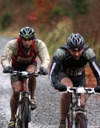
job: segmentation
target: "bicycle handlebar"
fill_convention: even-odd
[[[23,76],[27,77],[31,75],[35,75],[33,76],[38,77],[39,75],[43,75],[40,71],[36,72],[32,72],[22,71],[16,71],[14,70],[10,72],[7,72],[14,76],[15,75],[19,75],[25,77]]]
[[[100,93],[100,87],[98,86],[94,88],[82,87],[67,87],[67,90],[61,93],[67,93],[67,92],[71,93],[75,93],[79,94],[84,93],[91,94],[96,93]]]
[[[97,86],[94,88],[95,92],[100,93],[100,86]]]

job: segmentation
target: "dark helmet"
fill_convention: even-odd
[[[22,28],[19,35],[21,38],[28,39],[33,39],[35,37],[35,33],[34,29],[30,28],[32,27],[25,26],[27,27]]]
[[[67,43],[68,47],[72,50],[75,51],[76,50],[80,51],[83,47],[83,46],[85,43],[84,39],[79,33],[75,34],[72,33],[68,38]]]

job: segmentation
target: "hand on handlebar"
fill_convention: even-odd
[[[8,73],[12,72],[12,67],[10,66],[8,66],[3,69],[3,73]]]
[[[56,83],[55,85],[54,83],[54,88],[57,89],[57,90],[62,92],[67,90],[67,87],[65,85]]]
[[[44,75],[47,75],[48,73],[47,69],[43,67],[40,68],[40,73]]]
[[[100,85],[98,86],[97,86],[94,88],[95,92],[100,93]]]

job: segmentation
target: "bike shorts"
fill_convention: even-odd
[[[31,64],[25,65],[23,65],[20,67],[16,66],[12,64],[12,69],[18,71],[26,71],[27,67]],[[11,83],[18,81],[22,81],[22,78],[21,77],[16,75],[17,76],[11,76]],[[32,63],[32,66],[33,64],[36,68],[37,67],[37,63],[33,62],[35,63]]]
[[[81,86],[86,87],[86,82],[85,73],[83,71],[83,74],[79,76],[69,76],[67,73],[63,72],[58,72],[58,78],[59,82],[64,78],[66,77],[70,79],[72,82],[75,88],[76,87]]]

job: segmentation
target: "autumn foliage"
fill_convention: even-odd
[[[96,78],[95,78],[93,73],[91,69],[92,68],[86,67],[85,69],[86,79],[86,83],[88,87],[95,87],[97,83],[96,82]]]
[[[50,20],[50,12],[55,5],[55,3],[49,0],[37,0],[33,2],[34,4],[34,12],[31,12],[30,15],[30,19],[34,20],[38,20],[36,21],[41,20],[41,22],[46,22],[49,18]]]

